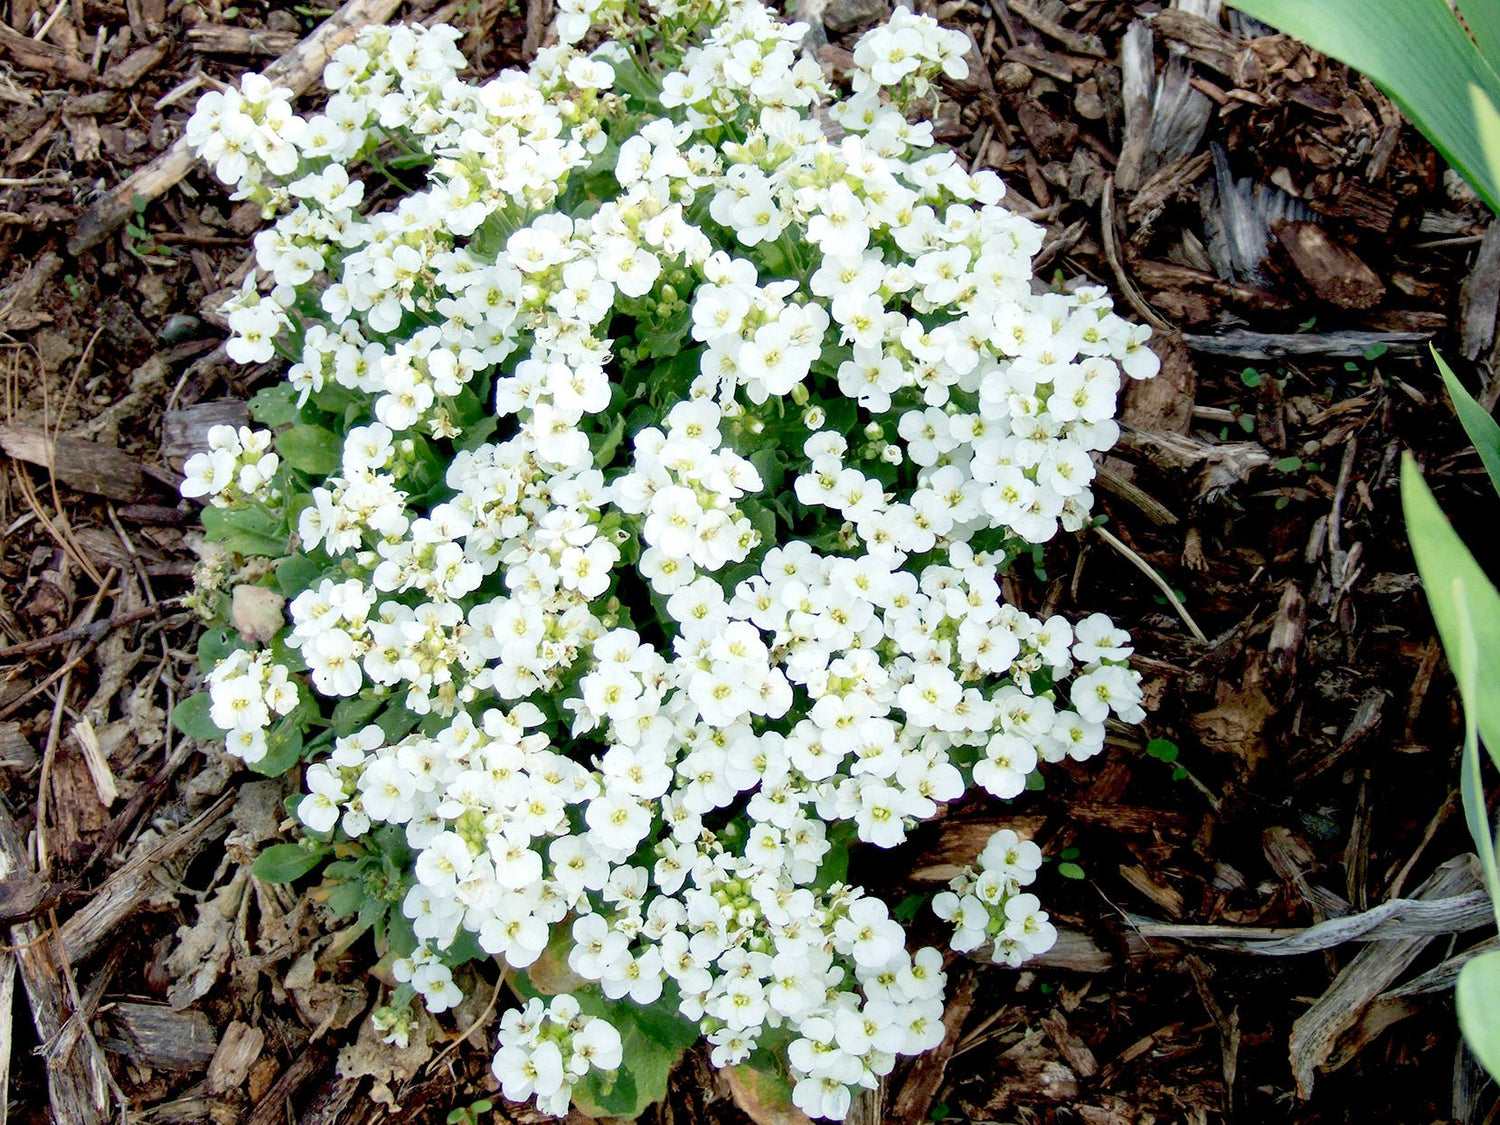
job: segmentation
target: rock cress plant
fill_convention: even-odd
[[[227,732],[229,751],[273,775],[304,761],[303,844],[274,848],[261,873],[291,879],[323,863],[330,908],[374,925],[401,985],[376,1020],[394,1042],[413,1032],[412,998],[439,1013],[462,998],[452,969],[483,954],[502,958],[527,1002],[503,1017],[494,1067],[507,1097],[628,1115],[662,1092],[670,1058],[701,1033],[716,1064],[781,1069],[808,1115],[843,1118],[854,1092],[943,1038],[943,958],[908,944],[883,902],[842,881],[853,839],[887,848],[973,786],[1014,799],[1040,764],[1099,753],[1108,717],[1142,717],[1128,638],[1105,617],[1037,620],[1004,602],[997,574],[1014,554],[1090,521],[1092,454],[1112,446],[1120,379],[1154,375],[1158,361],[1098,287],[1041,288],[1031,276],[1043,231],[1005,209],[994,173],[969,174],[905,111],[966,70],[967,37],[901,9],[857,45],[852,95],[839,97],[798,45],[804,31],[747,0],[661,0],[648,15],[621,0],[559,0],[558,39],[528,70],[468,83],[453,28],[369,28],[331,60],[323,112],[299,117],[287,93],[257,76],[201,99],[187,136],[219,176],[276,221],[254,239],[259,272],[229,304],[230,356],[247,364],[288,357],[288,380],[251,403],[259,429],[218,429],[185,471],[218,552],[199,582],[204,607],[229,618],[229,584],[288,599],[284,623],[205,636],[208,693],[180,709],[185,728]],[[1048,947],[1056,935],[1032,893],[1041,852],[1005,830],[933,906],[955,925],[955,950],[990,943],[1012,965]]]

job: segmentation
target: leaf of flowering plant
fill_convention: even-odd
[[[279,558],[286,554],[288,538],[281,520],[257,505],[242,504],[231,507],[211,507],[203,510],[202,517],[205,532],[210,541],[221,544],[228,550],[240,555]]]
[[[1496,764],[1500,767],[1500,595],[1440,508],[1410,454],[1403,459],[1401,482],[1402,504],[1416,562],[1443,645],[1462,689],[1466,675],[1472,675],[1472,691],[1464,691],[1465,708],[1475,716],[1480,737]],[[1471,630],[1476,656],[1470,668],[1464,668],[1462,643],[1465,630]],[[1456,582],[1462,594],[1454,592]]]
[[[1470,959],[1461,968],[1456,987],[1455,996],[1458,1018],[1466,1043],[1477,1059],[1491,1076],[1500,1075],[1500,950],[1488,950]]]
[[[337,435],[322,427],[306,424],[296,424],[279,433],[276,438],[276,447],[283,460],[292,468],[306,473],[325,476],[337,470],[340,464],[341,439]]]
[[[199,742],[211,742],[223,738],[226,732],[213,723],[210,717],[211,699],[207,692],[200,692],[180,701],[173,707],[171,719],[173,725],[178,731]]]
[[[1465,389],[1451,369],[1431,345],[1431,353],[1436,363],[1460,421],[1467,435],[1476,448],[1489,476],[1496,493],[1500,497],[1500,426],[1489,412]]]
[[[251,869],[254,876],[264,882],[275,884],[291,883],[313,870],[327,854],[327,848],[287,843],[271,845],[257,857]]]

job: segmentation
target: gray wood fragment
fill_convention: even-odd
[[[105,1047],[123,1055],[132,1063],[156,1069],[179,1071],[195,1071],[205,1068],[216,1055],[217,1043],[207,1016],[198,1011],[177,1012],[166,1004],[123,1002],[113,1004],[108,1013],[108,1019],[116,1034],[102,1043]]]
[[[1414,936],[1380,941],[1361,950],[1337,976],[1327,990],[1293,1025],[1289,1045],[1289,1056],[1300,1096],[1306,1098],[1312,1094],[1317,1069],[1327,1062],[1341,1034],[1356,1023],[1366,1008],[1392,983],[1430,943],[1435,933],[1457,932],[1493,921],[1488,893],[1483,889],[1476,858],[1470,853],[1445,863],[1413,893],[1418,907],[1440,916],[1424,919],[1429,927],[1447,924],[1445,929],[1417,928]],[[1402,908],[1404,923],[1415,924],[1410,905]],[[1388,903],[1364,914],[1369,915],[1396,904]],[[1469,921],[1477,906],[1483,918]]]
[[[45,1044],[57,1043],[72,1012],[66,980],[67,969],[60,943],[41,923],[27,922],[11,927],[7,936],[11,952],[0,952],[0,958],[13,963],[22,979],[38,1040]],[[110,1089],[112,1081],[98,1044],[86,1030],[44,1064],[52,1120],[69,1125],[105,1125],[110,1119]],[[0,803],[0,879],[9,880],[22,875],[32,876],[27,849],[16,824]],[[10,1042],[8,1022],[6,1042]]]
[[[1459,323],[1462,355],[1471,360],[1477,360],[1491,345],[1496,336],[1497,315],[1500,311],[1500,222],[1491,222],[1480,244],[1472,270],[1461,284],[1459,302]]]
[[[1416,356],[1422,354],[1430,340],[1429,334],[1414,332],[1374,332],[1344,331],[1328,333],[1260,333],[1238,330],[1216,335],[1184,335],[1189,350],[1247,360],[1270,360],[1289,357],[1320,357],[1330,359],[1361,359],[1374,346],[1385,346],[1393,356]]]
[[[264,1046],[265,1036],[261,1029],[236,1020],[228,1025],[209,1064],[205,1084],[206,1090],[212,1095],[218,1095],[240,1087],[246,1080],[252,1067],[260,1057]]]

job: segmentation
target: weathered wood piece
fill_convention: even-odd
[[[8,941],[11,951],[0,953],[0,958],[14,962],[23,983],[38,1039],[42,1044],[55,1044],[73,1012],[66,980],[66,954],[56,936],[38,922],[27,922],[9,928]],[[110,1077],[100,1048],[87,1028],[45,1061],[45,1071],[53,1120],[74,1125],[105,1125],[110,1119]],[[0,803],[0,882],[34,879],[24,840],[7,810]]]
[[[1415,931],[1416,935],[1378,942],[1361,950],[1336,977],[1326,992],[1293,1024],[1289,1045],[1290,1058],[1300,1097],[1311,1096],[1317,1069],[1328,1061],[1340,1036],[1357,1022],[1367,1007],[1416,959],[1438,933],[1459,932],[1458,903],[1475,899],[1485,918],[1475,926],[1493,920],[1487,892],[1483,891],[1476,858],[1467,854],[1444,864],[1414,892],[1415,906],[1448,912],[1448,929]],[[1372,915],[1383,908],[1379,907],[1364,913]]]
[[[59,483],[75,489],[126,502],[140,499],[145,490],[145,479],[140,463],[134,458],[115,447],[66,436],[50,438],[41,427],[19,424],[0,427],[0,449],[18,460],[50,469]]]
[[[1189,350],[1245,360],[1270,360],[1289,357],[1321,357],[1331,359],[1361,359],[1374,346],[1385,346],[1393,356],[1416,356],[1422,354],[1431,337],[1425,333],[1344,331],[1328,333],[1260,333],[1238,330],[1215,335],[1184,335]]]
[[[124,1055],[131,1063],[156,1069],[191,1072],[205,1068],[216,1055],[217,1044],[213,1029],[206,1015],[198,1011],[176,1012],[169,1005],[121,1001],[113,1004],[108,1013],[108,1019],[115,1029],[115,1036],[104,1040],[102,1045],[107,1049]]]
[[[204,1086],[210,1095],[221,1095],[242,1085],[247,1079],[251,1069],[261,1056],[266,1037],[261,1029],[237,1020],[228,1025],[209,1064]]]
[[[162,417],[162,458],[168,465],[180,466],[188,457],[208,449],[207,433],[214,425],[244,426],[249,420],[246,404],[238,399],[195,403],[187,407],[165,412]]]
[[[172,146],[95,203],[79,218],[68,241],[68,252],[76,256],[97,245],[124,224],[134,212],[135,198],[155,199],[183,179],[196,163],[184,137],[177,140]],[[346,0],[345,4],[294,47],[263,70],[266,79],[299,95],[317,79],[328,59],[339,46],[352,40],[362,26],[388,21],[400,5],[400,0]]]
[[[86,64],[48,41],[35,39],[17,32],[0,19],[0,48],[21,67],[45,72],[70,81],[86,84],[98,83],[98,75]]]
[[[1459,323],[1462,355],[1471,360],[1477,360],[1491,345],[1496,336],[1497,315],[1500,311],[1500,223],[1492,221],[1479,245],[1473,268],[1461,284],[1459,298]]]
[[[1271,223],[1271,231],[1286,252],[1292,266],[1314,295],[1320,299],[1344,308],[1363,309],[1372,307],[1385,297],[1386,287],[1378,276],[1353,250],[1335,241],[1316,222],[1279,220]]]
[[[64,953],[72,963],[87,958],[136,909],[158,888],[151,874],[160,865],[186,852],[199,841],[209,828],[225,816],[233,806],[237,793],[232,790],[196,818],[184,825],[147,852],[134,858],[117,871],[96,890],[88,903],[64,923],[58,935]]]
[[[280,56],[294,47],[299,40],[295,33],[269,30],[216,25],[207,25],[189,28],[186,36],[189,46],[198,51],[213,54],[263,56]]]

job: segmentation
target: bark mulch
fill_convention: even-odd
[[[1024,827],[1055,857],[1042,890],[1063,932],[1057,951],[1020,971],[955,960],[944,1046],[896,1072],[862,1120],[912,1122],[1493,1121],[1496,1097],[1459,1045],[1450,994],[1459,961],[1487,937],[1456,788],[1461,717],[1403,534],[1397,482],[1402,452],[1414,452],[1460,530],[1494,564],[1493,503],[1425,352],[1431,339],[1493,406],[1500,228],[1376,89],[1356,74],[1209,1],[949,0],[927,10],[973,34],[974,75],[939,107],[939,136],[1007,181],[1009,205],[1046,226],[1043,276],[1090,276],[1109,286],[1126,314],[1156,324],[1164,374],[1126,397],[1123,441],[1102,467],[1103,529],[1018,562],[1007,592],[1031,612],[1108,612],[1133,631],[1151,716],[1086,767],[1060,771],[1008,809],[977,801],[951,808],[896,856],[856,856],[854,872],[894,901],[939,888],[1000,822]],[[268,64],[308,88],[318,63],[304,42],[331,11],[248,0],[9,0],[0,10],[0,447],[10,459],[0,484],[0,1121],[282,1123],[438,1122],[492,1093],[486,988],[443,1025],[436,1050],[376,1052],[361,1029],[378,993],[369,938],[330,929],[315,898],[252,880],[247,864],[278,835],[289,782],[255,780],[171,729],[166,714],[194,685],[193,508],[174,492],[183,459],[267,377],[226,362],[219,304],[246,273],[255,209],[234,204],[174,147],[198,93]],[[523,61],[542,41],[547,2],[350,0],[333,20],[445,19],[469,30],[462,47],[480,73]],[[690,1054],[655,1121],[745,1122],[722,1078]],[[886,14],[885,0],[835,0],[806,10],[822,62],[840,73],[858,31]],[[478,1120],[535,1120],[500,1101]]]

